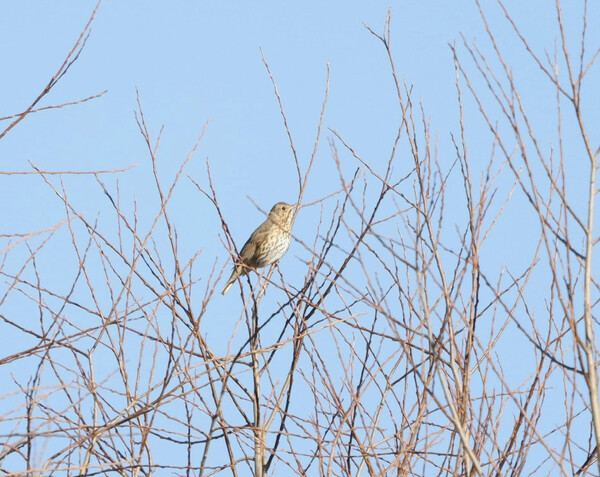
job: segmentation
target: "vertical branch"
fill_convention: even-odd
[[[594,232],[595,199],[598,192],[596,184],[597,171],[600,165],[597,161],[597,155],[590,154],[590,170],[588,188],[588,203],[587,226],[585,232],[585,256],[583,289],[585,338],[584,351],[587,363],[585,374],[588,387],[596,444],[596,451],[598,470],[600,474],[600,406],[598,389],[597,352],[594,330],[594,321],[592,313],[592,283],[593,251],[595,242]],[[576,114],[580,116],[580,110]]]
[[[266,462],[265,457],[266,444],[265,439],[265,430],[261,418],[261,384],[260,367],[258,361],[259,356],[258,335],[258,314],[253,313],[252,328],[253,332],[253,336],[251,340],[251,354],[253,378],[253,397],[252,401],[253,409],[254,454],[254,468],[256,477],[263,477]]]

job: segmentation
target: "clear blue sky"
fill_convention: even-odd
[[[325,85],[327,62],[331,70],[331,92],[323,126],[339,131],[375,168],[382,171],[397,130],[399,114],[389,66],[382,44],[365,29],[364,23],[381,33],[389,7],[392,13],[392,46],[398,75],[414,86],[414,97],[422,102],[440,146],[440,163],[448,165],[456,159],[449,135],[459,133],[455,77],[450,43],[475,40],[487,54],[491,49],[475,4],[470,1],[363,1],[243,2],[104,0],[81,58],[39,106],[75,101],[108,89],[102,98],[70,107],[31,115],[0,141],[0,171],[31,171],[28,160],[44,170],[95,170],[139,166],[119,176],[122,199],[129,211],[135,196],[142,226],[147,226],[158,209],[147,150],[134,120],[137,87],[152,135],[165,127],[157,160],[166,185],[194,144],[207,120],[208,130],[187,172],[201,185],[207,187],[205,160],[209,157],[220,202],[239,248],[263,218],[248,197],[266,210],[279,200],[293,202],[297,195],[297,181],[291,152],[273,89],[258,48],[262,48],[279,87],[301,162],[306,165],[312,151]],[[88,19],[96,2],[58,0],[50,2],[3,2],[0,6],[0,42],[3,46],[0,97],[0,116],[20,113],[36,97],[60,65]],[[228,254],[221,241],[219,223],[211,205],[185,177],[169,210],[178,227],[182,260],[187,260],[202,248],[201,267],[227,267]],[[0,234],[25,233],[48,227],[64,219],[64,211],[52,192],[38,176],[0,176],[0,200],[3,204]],[[547,149],[553,141],[552,90],[537,88],[540,72],[525,56],[496,6],[489,6],[489,18],[510,60]],[[556,35],[555,13],[545,0],[506,2],[535,49],[553,48]],[[65,177],[64,182],[72,202],[89,218],[111,223],[109,204],[92,177]],[[327,141],[331,133],[325,129],[305,201],[316,200],[338,189],[339,183]],[[39,258],[56,269],[56,286],[70,283],[77,265],[71,261],[72,249],[56,246],[55,253]],[[491,142],[485,125],[473,114],[469,123],[472,157],[489,157]],[[519,214],[521,205],[506,211],[511,220],[498,225],[497,241],[517,228],[525,237],[537,229]],[[318,207],[300,214],[295,231],[300,239],[310,241],[319,218]],[[217,298],[213,319],[239,312],[239,299],[233,294]],[[300,247],[292,247],[282,266],[292,270],[307,255]],[[489,254],[493,262],[518,265],[530,252],[512,256]],[[567,28],[577,28],[580,9],[565,13]],[[588,113],[598,120],[598,94],[590,99]],[[214,339],[223,330],[206,322],[206,330]],[[359,166],[348,157],[348,172]],[[105,177],[114,192],[114,178]],[[398,174],[409,166],[398,163]],[[597,41],[598,30],[589,32]]]
[[[364,29],[364,23],[381,33],[388,8],[392,9],[392,44],[399,75],[414,86],[414,97],[422,101],[437,136],[447,146],[450,134],[458,131],[454,71],[449,43],[460,42],[460,32],[470,41],[478,40],[489,48],[476,7],[471,1],[445,2],[244,2],[138,1],[118,2],[108,0],[101,6],[85,51],[69,73],[42,102],[42,106],[76,100],[108,89],[103,98],[59,111],[43,112],[28,118],[0,142],[0,159],[4,170],[29,170],[28,160],[46,170],[88,170],[118,168],[137,163],[140,169],[120,176],[124,193],[143,202],[150,189],[140,186],[149,171],[148,155],[133,118],[138,87],[150,130],[156,135],[161,125],[166,126],[159,153],[160,168],[172,173],[191,148],[206,121],[210,121],[207,133],[188,172],[200,183],[206,186],[204,160],[210,158],[223,207],[240,242],[261,218],[246,197],[251,196],[264,210],[278,200],[294,201],[297,184],[290,150],[273,91],[259,52],[261,46],[278,83],[300,158],[306,162],[312,150],[324,90],[327,61],[331,67],[331,93],[324,126],[337,130],[374,165],[384,162],[395,134],[398,113],[389,67],[381,44]],[[36,97],[63,60],[89,16],[94,2],[5,2],[0,9],[0,39],[3,44],[3,86],[0,96],[3,115],[19,113]],[[4,212],[3,229],[24,232],[48,226],[59,220],[43,209],[53,195],[36,177],[19,178],[1,177],[0,198],[13,206]],[[542,2],[513,2],[512,11],[535,44],[552,45],[554,12]],[[198,221],[218,226],[208,206],[193,187],[186,187],[181,206],[172,211],[182,215],[182,232],[193,233]],[[337,174],[329,158],[326,130],[307,200],[324,196],[337,186]],[[68,192],[88,213],[95,213],[101,198],[78,178]],[[488,10],[505,45],[516,45],[496,8]],[[202,241],[210,254],[221,255],[219,241]],[[523,59],[523,51],[516,49],[511,59],[517,70]],[[454,151],[441,149],[441,161],[454,161]]]

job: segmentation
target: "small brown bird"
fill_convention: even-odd
[[[231,275],[222,292],[223,296],[238,278],[246,274],[249,269],[261,268],[273,264],[283,257],[290,245],[292,222],[294,216],[293,212],[298,204],[290,205],[282,201],[273,206],[266,220],[255,230],[242,248]]]

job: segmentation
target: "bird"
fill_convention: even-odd
[[[283,257],[289,248],[290,244],[292,224],[294,217],[294,210],[298,207],[298,203],[291,205],[284,202],[279,202],[273,206],[266,219],[251,235],[240,251],[238,259],[234,266],[232,273],[221,293],[225,295],[237,278],[245,275],[249,269],[262,268],[275,263]]]

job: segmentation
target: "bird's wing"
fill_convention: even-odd
[[[254,233],[250,238],[244,245],[241,250],[239,256],[242,262],[248,262],[253,256],[255,252],[256,246],[255,242],[252,240],[254,235]]]

